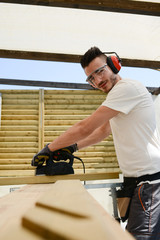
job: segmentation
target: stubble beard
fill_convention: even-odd
[[[105,80],[109,83],[108,84],[112,85],[108,88],[110,89],[101,89],[103,92],[108,93],[110,92],[113,87],[114,87],[117,82],[117,78],[116,75],[112,75],[109,80]]]

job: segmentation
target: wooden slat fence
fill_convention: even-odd
[[[0,91],[2,98],[1,126],[0,131],[0,177],[25,176],[34,176],[35,172],[34,168],[30,165],[33,155],[39,151],[46,144],[52,141],[76,122],[88,116],[102,103],[106,96],[99,91],[87,90],[45,90],[41,89],[39,90],[2,90]],[[112,136],[110,135],[109,137],[100,143],[79,151],[74,155],[81,157],[84,161],[87,173],[102,172],[119,172],[119,169],[116,157]],[[76,173],[83,173],[82,164],[77,160],[75,160],[74,167]]]

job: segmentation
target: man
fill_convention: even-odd
[[[105,101],[102,104],[92,115],[74,125],[63,134],[35,155],[32,161],[32,165],[36,165],[43,164],[46,158],[40,157],[46,154],[49,157],[53,156],[55,151],[63,148],[63,150],[73,152],[79,149],[83,148],[101,141],[105,138],[112,132],[119,165],[125,178],[134,180],[135,185],[134,194],[132,198],[127,227],[128,231],[138,240],[155,240],[160,239],[160,142],[156,128],[154,108],[151,96],[145,87],[139,82],[128,79],[122,79],[118,73],[121,67],[120,60],[117,55],[114,57],[108,57],[95,46],[85,53],[81,60],[81,64],[87,76],[87,81],[94,87],[108,94]]]

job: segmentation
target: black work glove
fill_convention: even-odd
[[[57,161],[64,160],[66,160],[70,158],[68,157],[74,153],[74,152],[78,150],[78,147],[76,143],[67,147],[65,147],[61,149],[57,150],[53,152],[53,159]]]
[[[47,144],[40,152],[35,155],[34,156],[31,162],[31,165],[34,166],[42,166],[44,162],[50,159],[52,160],[53,158],[53,153],[55,152],[50,151],[50,149],[48,147],[49,144]]]

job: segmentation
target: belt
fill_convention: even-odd
[[[143,181],[152,181],[160,179],[160,172],[156,172],[158,173],[151,174],[143,175],[139,177],[124,177],[124,183],[128,185],[129,184],[136,184],[136,185]]]

